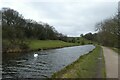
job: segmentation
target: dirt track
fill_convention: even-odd
[[[101,47],[103,48],[103,52],[105,59],[106,73],[106,77],[109,78],[118,78],[118,54],[112,50],[106,47]]]

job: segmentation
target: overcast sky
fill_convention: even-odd
[[[54,26],[57,31],[67,35],[70,36],[79,36],[80,34],[84,34],[90,32],[95,32],[95,25],[96,23],[101,21],[107,18],[114,16],[117,12],[118,6],[118,2],[119,0],[84,0],[5,0],[7,1],[3,0],[3,1],[0,0],[0,8],[4,7],[8,7],[18,11],[21,14],[26,18],[28,19],[32,19],[37,21],[37,22],[41,21],[49,24],[53,26]]]

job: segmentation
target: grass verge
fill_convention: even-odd
[[[102,75],[102,78],[106,78],[106,70],[105,65],[105,61],[103,53],[103,49],[101,47],[102,51],[102,59],[103,57],[102,62],[102,73],[101,71]]]
[[[4,43],[5,44],[3,48],[4,50],[3,51],[8,53],[13,52],[11,53],[17,52],[21,52],[32,51],[36,51],[49,49],[60,48],[65,47],[74,46],[81,45],[76,43],[71,43],[58,40],[24,40],[24,43],[27,45],[21,45],[23,44],[19,42],[21,41],[17,40],[16,41],[17,44],[13,44],[8,40],[4,40],[3,44]]]
[[[30,40],[29,43],[30,41],[29,46],[31,50],[45,49],[49,49],[58,48],[64,47],[71,46],[79,45],[78,44],[65,42],[64,41],[56,40]]]
[[[101,48],[100,46],[96,46],[96,48],[92,51],[89,53],[82,56],[80,56],[80,58],[78,60],[67,66],[61,70],[57,72],[52,75],[52,78],[95,78],[98,71],[96,67],[98,66],[98,60],[101,50],[100,52]],[[102,74],[101,72],[102,77],[105,77],[105,66],[101,66],[103,67],[102,70]],[[104,64],[104,60],[103,60],[103,64]],[[105,58],[101,58],[103,59],[104,59]],[[101,56],[103,57],[103,55]]]

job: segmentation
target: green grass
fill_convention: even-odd
[[[27,40],[24,40],[24,42],[28,48],[27,47],[26,51],[33,51],[37,50],[35,51],[43,49],[45,50],[46,49],[50,49],[59,48],[71,46],[83,45],[91,43],[90,41],[83,38],[80,38],[78,41],[81,43],[74,42],[76,43],[71,43],[58,40],[37,40],[33,39],[29,40],[25,39]],[[15,43],[16,44],[12,44],[9,40],[3,40],[3,42],[6,48],[7,46],[9,49],[9,50],[7,51],[8,50],[4,50],[7,52],[9,52],[10,49],[10,51],[10,52],[14,51],[14,49],[14,48],[11,48],[11,46],[16,46],[17,45],[19,49],[19,45],[21,44],[20,40],[17,40],[16,38]],[[15,52],[18,52],[20,51],[17,51],[17,49],[15,49],[16,50]],[[83,42],[85,44],[80,44]],[[22,50],[23,49],[20,50],[21,52]]]
[[[88,40],[82,37],[78,38],[80,39],[76,39],[76,43],[80,42],[81,43],[78,43],[82,45],[83,43],[86,44],[98,44],[90,40]]]
[[[39,49],[43,49],[56,48],[64,47],[69,46],[74,46],[79,44],[65,42],[64,41],[54,40],[29,40],[29,45],[30,49],[34,50]]]
[[[25,50],[23,51],[35,51],[43,49],[45,50],[46,49],[50,49],[59,48],[71,46],[76,46],[80,44],[75,43],[71,43],[58,40],[35,40],[31,39],[33,40],[24,40],[24,43],[27,44],[25,45],[29,47]],[[4,50],[4,52],[22,52],[22,49],[18,49],[19,48],[19,45],[18,46],[18,48],[14,47],[16,48],[11,48],[11,46],[15,46],[18,44],[19,44],[21,44],[19,40],[16,40],[16,42],[17,44],[13,44],[8,40],[3,40],[3,42],[5,45],[5,47],[9,47],[9,49],[8,50]]]
[[[99,46],[97,46],[93,51],[80,57],[77,61],[74,62],[61,70],[57,72],[52,75],[53,78],[94,78],[97,72],[96,65],[97,67],[97,61],[100,54],[101,47]],[[102,70],[102,74],[101,74],[104,78],[105,76],[105,67],[103,66]],[[103,63],[104,65],[104,61],[103,59]]]
[[[87,44],[92,43],[92,41],[86,39],[81,37],[80,40],[81,43],[83,41]]]
[[[103,57],[102,64],[102,70],[101,74],[102,72],[102,77],[105,78],[106,78],[106,70],[105,65],[105,61],[103,53],[103,48],[101,48],[102,50],[102,59]]]

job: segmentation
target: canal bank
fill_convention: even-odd
[[[25,46],[22,48],[18,45],[18,46],[12,44],[7,40],[6,39],[6,44],[7,44],[4,49],[4,46],[3,49],[3,53],[14,53],[25,52],[38,51],[52,49],[61,48],[65,47],[76,46],[81,45],[77,43],[71,43],[58,40],[27,40],[23,42],[27,45],[23,45]],[[14,47],[11,47],[12,46]]]
[[[3,67],[2,71],[3,69],[2,76],[3,74],[3,79],[8,78],[50,78],[52,74],[62,69],[75,61],[79,58],[79,56],[86,54],[94,49],[96,47],[93,45],[84,45],[80,46],[68,47],[57,49],[46,50],[40,51],[25,53],[24,52],[22,56],[21,52],[20,54],[13,54],[9,53],[9,55],[7,54],[8,55],[3,55],[3,66],[1,67]],[[38,56],[36,57],[34,57],[34,53],[38,54]]]
[[[106,75],[105,70],[104,58],[101,47],[100,46],[96,46],[96,48],[92,51],[89,52],[89,53],[82,56],[80,56],[80,58],[71,64],[67,66],[61,70],[57,72],[52,75],[52,78],[105,78]]]

